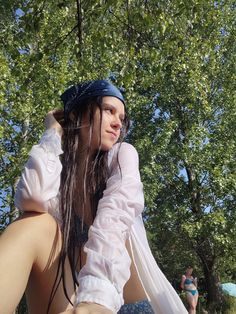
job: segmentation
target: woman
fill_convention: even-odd
[[[193,267],[192,266],[188,266],[185,273],[182,277],[181,282],[181,288],[185,290],[186,292],[187,301],[189,305],[189,314],[195,314],[198,300],[197,280],[197,278],[192,276],[193,271]]]
[[[16,206],[24,213],[22,217],[8,227],[0,239],[0,252],[4,252],[0,258],[0,302],[1,314],[7,314],[13,311],[25,289],[30,313],[75,313],[80,314],[101,313],[148,313],[183,314],[187,312],[175,291],[157,266],[149,248],[142,220],[141,213],[144,207],[142,185],[139,174],[137,153],[132,145],[122,142],[123,137],[128,129],[128,120],[123,96],[117,88],[105,80],[83,82],[70,88],[61,97],[64,104],[64,115],[57,111],[49,113],[46,118],[46,131],[38,145],[33,146],[16,191],[15,200]]]

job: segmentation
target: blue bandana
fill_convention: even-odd
[[[105,80],[95,80],[91,81],[86,81],[79,84],[73,86],[66,90],[61,96],[61,100],[62,100],[64,105],[64,109],[66,113],[69,112],[75,108],[78,104],[80,102],[84,100],[92,97],[101,96],[112,96],[117,98],[123,102],[124,104],[124,99],[122,94],[118,88],[117,88],[109,82]]]

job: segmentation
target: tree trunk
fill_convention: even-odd
[[[215,267],[216,263],[215,256],[211,255],[210,248],[206,246],[197,249],[197,253],[200,258],[202,262],[203,269],[205,280],[207,296],[207,309],[209,313],[213,314],[217,313],[217,309],[220,309],[222,301],[222,295],[220,289],[220,283],[218,275]],[[204,243],[207,244],[206,242]]]
[[[211,268],[204,267],[204,273],[206,282],[207,298],[207,309],[209,312],[210,313],[216,313],[216,311],[219,307],[220,308],[222,301],[222,297],[219,286],[219,278],[214,268],[214,266]]]

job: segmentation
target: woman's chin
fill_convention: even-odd
[[[101,148],[102,151],[108,151],[114,146],[117,141],[116,142],[102,143]]]

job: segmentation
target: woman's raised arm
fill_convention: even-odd
[[[15,206],[22,211],[30,211],[43,212],[53,210],[57,207],[58,199],[57,199],[60,183],[60,175],[62,167],[59,157],[63,152],[61,149],[61,135],[62,131],[60,125],[54,117],[54,110],[47,115],[45,121],[46,129],[38,145],[33,146],[29,154],[29,158],[25,166],[20,179],[18,183],[15,195]]]

